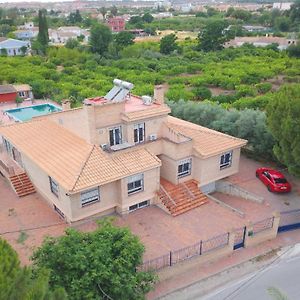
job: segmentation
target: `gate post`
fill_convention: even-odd
[[[273,228],[274,239],[277,236],[279,224],[280,224],[280,217],[281,219],[280,212],[278,211],[274,211],[272,215],[273,215],[273,225],[272,230]]]
[[[235,230],[233,229],[231,229],[228,233],[228,245],[229,247],[233,252],[234,248],[235,234]]]

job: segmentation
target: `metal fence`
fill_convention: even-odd
[[[254,235],[260,232],[264,231],[273,227],[274,217],[270,217],[260,221],[253,224],[253,235]]]
[[[191,258],[197,256],[199,256],[208,252],[222,248],[229,244],[229,233],[225,233],[207,240],[202,240],[199,242],[190,246],[173,251],[170,251],[169,253],[162,256],[145,262],[136,269],[139,271],[150,271],[148,270],[156,271],[168,266],[172,266],[180,262]]]

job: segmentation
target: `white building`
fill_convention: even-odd
[[[82,36],[84,37],[83,42],[87,44],[90,34],[88,30],[80,28],[76,26],[66,26],[64,27],[59,27],[57,30],[49,29],[49,37],[50,43],[59,45],[60,44],[64,44],[70,39],[78,39],[76,38]]]
[[[24,48],[22,47],[26,47],[27,49],[25,53],[26,54],[28,54],[30,47],[30,42],[28,41],[22,41],[14,39],[0,38],[0,51],[1,53],[6,50],[6,52],[8,56],[14,56],[21,55],[25,52],[21,50]]]
[[[289,10],[293,4],[293,2],[275,2],[274,4],[273,2],[273,7],[271,8],[276,9],[283,11],[288,10]]]

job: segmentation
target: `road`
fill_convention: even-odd
[[[212,288],[210,294],[203,295],[203,291],[206,287],[200,282],[195,284],[174,294],[170,298],[166,297],[165,299],[180,300],[251,300],[255,299],[260,300],[300,300],[300,290],[299,286],[300,278],[300,243],[292,248],[284,250],[267,264],[262,267],[257,267],[255,271],[249,274],[245,275],[244,270],[240,270],[241,276],[236,275],[235,278],[225,285],[217,289]],[[287,298],[273,296],[273,298],[268,291],[269,288],[278,289],[282,296],[283,294]],[[232,277],[230,273],[224,275],[230,277]],[[215,282],[215,286],[219,283]]]

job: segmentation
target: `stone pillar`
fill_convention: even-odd
[[[63,111],[68,110],[72,109],[71,108],[71,101],[68,99],[64,99],[62,102],[62,107]]]
[[[164,104],[164,86],[162,85],[157,85],[156,87],[155,85],[154,92],[154,102],[158,104]]]

